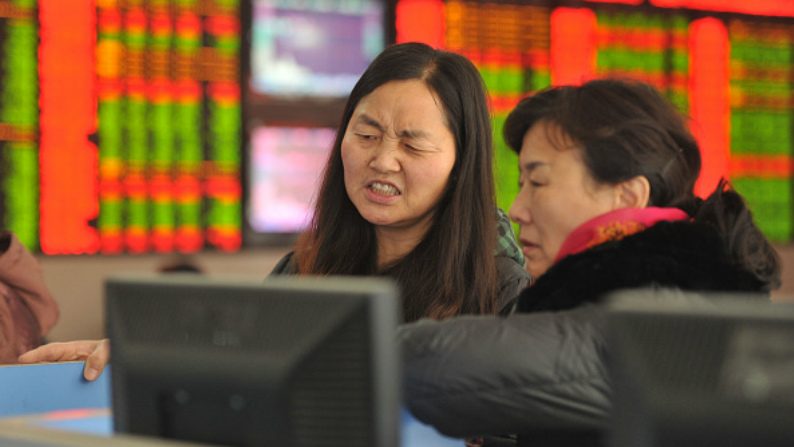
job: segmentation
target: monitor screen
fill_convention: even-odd
[[[656,290],[623,292],[613,297],[608,318],[611,380],[614,388],[614,410],[609,444],[614,447],[669,447],[716,445],[749,446],[794,446],[794,305],[771,304],[768,299],[749,296],[717,295],[697,295],[674,291]]]
[[[253,4],[251,55],[251,86],[255,92],[277,96],[310,96],[333,97],[347,96],[359,77],[370,63],[384,47],[383,18],[383,3],[379,0],[336,0],[289,2],[274,0],[255,0]]]
[[[247,217],[250,226],[256,233],[295,233],[303,231],[312,217],[313,203],[321,181],[323,170],[335,138],[335,130],[330,128],[278,127],[261,126],[252,130],[249,164],[249,191]]]
[[[108,333],[113,347],[112,399],[115,430],[119,432],[225,445],[310,446],[314,445],[399,446],[399,362],[393,337],[398,319],[397,291],[386,279],[360,278],[276,278],[261,282],[225,281],[187,275],[179,276],[110,279],[106,285]]]

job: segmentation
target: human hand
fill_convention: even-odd
[[[46,344],[23,354],[17,359],[21,363],[26,364],[48,362],[70,361],[79,360],[85,360],[85,365],[83,373],[86,380],[92,381],[97,379],[101,374],[110,359],[110,346],[108,338],[100,340],[84,340],[68,342],[57,342]]]

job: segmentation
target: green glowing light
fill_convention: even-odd
[[[782,42],[778,45],[761,44],[745,40],[735,40],[731,42],[731,58],[755,65],[760,65],[768,68],[775,67],[788,68],[794,58],[794,51],[788,42]]]
[[[148,149],[148,131],[146,119],[146,104],[144,101],[133,99],[126,100],[126,108],[127,112],[125,121],[126,127],[127,147],[128,151],[127,155],[127,159],[130,164],[137,167],[141,167],[146,164]]]
[[[121,122],[122,106],[121,102],[117,100],[110,101],[106,100],[100,100],[98,106],[98,131],[100,142],[100,158],[120,159],[122,147],[122,126]]]
[[[105,232],[114,230],[118,230],[120,231],[123,226],[123,203],[119,200],[100,200],[100,206],[101,212],[98,219],[98,227]]]
[[[481,67],[480,72],[490,93],[493,94],[519,94],[525,91],[524,84],[524,75],[523,71],[517,68],[513,68],[501,67],[496,69]]]
[[[172,107],[169,102],[164,104],[154,104],[149,107],[149,115],[151,134],[151,140],[152,151],[151,162],[159,168],[165,168],[170,166],[173,162],[175,158],[174,136],[172,120]]]
[[[770,240],[777,242],[785,242],[790,241],[793,235],[791,210],[793,205],[792,200],[792,184],[790,179],[770,179],[736,178],[731,181],[738,192],[742,194],[753,213],[754,219],[761,230]]]
[[[127,199],[127,226],[130,227],[149,228],[149,214],[146,200],[134,199]]]
[[[153,227],[158,228],[173,229],[175,226],[174,203],[170,201],[154,201],[152,204],[152,219]]]
[[[494,140],[495,144],[494,165],[494,175],[496,186],[496,190],[497,206],[504,210],[508,210],[518,191],[518,160],[517,155],[505,144],[502,134],[506,114],[501,114],[494,117],[493,122]]]
[[[215,199],[209,199],[208,222],[210,226],[217,227],[238,228],[240,227],[241,213],[241,201],[227,202]]]
[[[794,128],[794,119],[789,111],[785,110],[778,111],[733,109],[731,113],[731,145],[732,153],[743,154],[767,154],[790,155],[791,149],[794,145],[794,137],[791,132]]]
[[[224,54],[229,55],[236,56],[239,50],[240,46],[240,41],[239,37],[233,36],[215,36],[212,46],[217,49],[220,54]]]
[[[179,226],[197,227],[201,226],[202,207],[200,202],[190,202],[188,203],[179,203],[177,206],[177,221]]]
[[[14,126],[18,132],[35,135],[38,126],[37,31],[34,21],[28,19],[4,19],[2,82],[0,96],[0,122]],[[0,225],[16,234],[24,245],[29,249],[34,250],[38,247],[38,183],[38,148],[34,142],[0,142],[0,162],[3,166],[2,178],[0,178],[0,193],[4,194]],[[19,0],[13,4],[23,9],[33,10],[35,2],[31,0]]]
[[[203,159],[203,153],[201,135],[201,106],[198,102],[193,104],[176,104],[174,108],[174,136],[176,148],[178,155],[179,165],[187,167],[197,167]]]
[[[597,67],[610,68],[625,70],[640,70],[646,72],[657,72],[661,73],[665,72],[665,66],[664,53],[653,51],[643,51],[618,48],[602,48],[597,51]]]
[[[29,249],[36,249],[38,242],[38,216],[36,204],[38,200],[38,152],[35,146],[29,143],[7,143],[1,152],[5,154],[7,168],[3,180],[3,191],[9,192],[5,197],[5,219],[4,226],[17,235],[22,243]]]
[[[530,89],[534,91],[538,91],[551,85],[551,74],[547,69],[542,71],[533,71],[530,80]]]
[[[212,160],[221,164],[238,165],[241,159],[240,140],[240,109],[239,105],[227,106],[221,105],[215,102],[210,102],[210,125],[211,139],[213,151],[212,156]]]

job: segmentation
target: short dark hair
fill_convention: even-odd
[[[779,259],[775,251],[753,222],[751,214],[740,195],[723,180],[705,202],[694,195],[694,186],[701,170],[701,157],[698,144],[678,110],[655,88],[642,82],[614,79],[598,79],[576,86],[553,87],[521,100],[507,118],[504,127],[504,136],[507,143],[516,153],[520,153],[525,134],[535,125],[542,121],[550,123],[573,141],[580,150],[587,170],[596,181],[603,184],[616,184],[637,176],[644,176],[650,184],[650,206],[681,208],[697,221],[717,227],[733,259],[753,272],[767,288],[777,288],[780,283]]]
[[[497,309],[497,276],[494,255],[496,235],[496,212],[492,168],[492,134],[485,86],[475,66],[464,57],[415,42],[389,46],[370,64],[353,89],[346,104],[316,202],[314,217],[309,229],[300,237],[296,249],[300,273],[358,275],[385,274],[396,278],[403,291],[405,320],[409,321],[424,317],[442,318],[462,313],[495,313]],[[377,88],[390,81],[422,79],[443,105],[447,126],[455,138],[456,157],[447,188],[437,207],[434,220],[423,241],[401,260],[382,271],[378,271],[376,239],[373,226],[361,217],[345,191],[341,144],[349,122],[358,103]]]
[[[611,79],[589,81],[581,86],[564,86],[551,88],[522,100],[509,115],[504,126],[504,134],[509,147],[519,153],[525,133],[539,121],[550,121],[577,143],[582,152],[584,162],[593,178],[600,183],[616,184],[639,175],[647,178],[651,187],[650,206],[679,206],[693,197],[693,189],[701,168],[701,158],[697,143],[680,114],[656,89],[644,83]]]

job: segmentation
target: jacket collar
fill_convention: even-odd
[[[664,221],[676,221],[689,218],[685,212],[677,208],[646,207],[648,208],[625,208],[612,211],[596,217],[582,224],[569,235],[563,243],[554,261],[555,263],[568,256],[579,253],[600,244],[610,241],[620,240],[628,236],[649,228],[659,222]]]
[[[738,291],[761,292],[763,284],[750,272],[739,266],[728,256],[724,244],[716,230],[712,226],[684,220],[669,222],[661,221],[647,229],[618,240],[609,241],[564,258],[555,264],[532,285],[523,291],[518,301],[517,310],[523,312],[570,309],[586,302],[597,302],[609,292],[627,288],[656,287],[667,287],[697,291]]]

